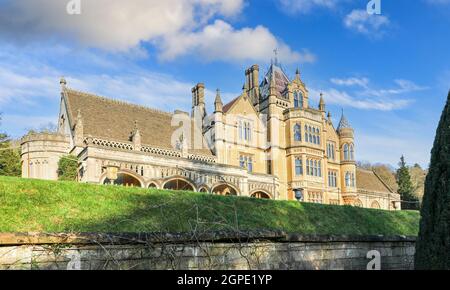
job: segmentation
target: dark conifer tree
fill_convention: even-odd
[[[446,105],[442,114],[436,135],[431,155],[430,169],[425,182],[425,190],[421,212],[420,231],[416,247],[415,264],[416,269],[443,269],[450,270],[450,91],[449,93]]]

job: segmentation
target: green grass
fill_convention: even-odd
[[[418,235],[419,213],[411,211],[392,212],[357,208],[344,206],[332,206],[283,201],[275,201],[238,197],[225,197],[189,192],[178,192],[82,184],[71,182],[54,182],[5,177],[0,177],[0,232],[146,232],[161,231],[178,232],[189,231],[195,228],[202,230],[282,230],[289,232],[308,234],[346,234],[350,235],[371,234],[396,235]]]

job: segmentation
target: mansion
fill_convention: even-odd
[[[186,190],[223,195],[231,195],[279,200],[293,200],[323,204],[346,205],[389,210],[400,210],[400,196],[395,192],[374,172],[357,168],[355,160],[356,151],[354,131],[344,114],[335,128],[322,95],[317,106],[311,106],[308,89],[302,80],[298,69],[294,79],[290,80],[276,60],[261,79],[258,66],[254,65],[245,71],[245,82],[241,94],[225,105],[218,90],[216,96],[213,111],[208,114],[205,102],[205,86],[201,83],[192,88],[192,112],[185,112],[177,110],[171,113],[94,95],[69,88],[65,79],[61,79],[61,97],[57,133],[28,134],[21,139],[22,177],[54,180],[58,180],[58,161],[70,154],[78,160],[78,182],[107,184],[176,190]]]

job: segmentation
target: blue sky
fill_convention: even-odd
[[[128,1],[108,0],[81,0],[81,15],[69,15],[66,11],[67,0],[0,0],[0,112],[4,113],[0,129],[18,138],[31,128],[38,128],[50,122],[56,122],[59,105],[59,76],[65,76],[70,87],[170,111],[177,109],[190,110],[190,88],[198,82],[206,83],[208,107],[211,112],[215,89],[220,87],[224,101],[229,101],[240,92],[244,81],[244,69],[255,63],[259,64],[262,71],[267,70],[275,48],[279,50],[279,58],[288,75],[293,76],[297,66],[310,92],[311,104],[316,106],[319,93],[323,92],[327,106],[337,124],[342,108],[355,129],[358,160],[396,165],[400,156],[404,153],[408,162],[427,166],[436,128],[450,85],[450,57],[448,51],[450,44],[450,0],[381,0],[381,15],[369,15],[366,10],[367,0],[132,0]]]

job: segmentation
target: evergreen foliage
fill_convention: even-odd
[[[420,232],[416,247],[415,265],[416,269],[443,269],[450,270],[450,91],[449,93],[446,105],[442,114],[431,154],[431,159],[429,171],[425,183],[425,190],[421,212]]]

